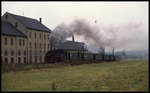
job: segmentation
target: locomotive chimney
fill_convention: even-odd
[[[74,37],[74,35],[72,35],[72,41],[75,42]]]

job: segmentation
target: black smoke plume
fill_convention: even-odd
[[[84,44],[85,42],[87,46],[89,51],[94,52],[98,52],[98,51],[100,47],[111,48],[111,49],[116,48],[114,49],[121,48],[126,48],[123,46],[127,46],[129,48],[133,45],[135,44],[135,48],[136,48],[138,44],[145,42],[143,38],[145,38],[142,36],[146,36],[146,34],[142,35],[142,32],[146,31],[144,30],[142,24],[140,23],[131,23],[123,25],[115,26],[104,26],[102,25],[98,26],[94,24],[91,24],[87,21],[83,19],[77,19],[73,21],[68,25],[67,25],[64,23],[62,23],[56,27],[53,31],[53,32],[50,37],[51,38],[55,39],[58,42],[64,42],[67,38],[72,36],[73,34],[76,35],[83,37],[84,41]],[[137,38],[139,38],[140,42],[137,41]],[[139,37],[137,33],[141,33]],[[136,34],[136,38],[134,37]],[[148,42],[144,43],[147,44],[147,43]],[[134,43],[135,41],[136,43]]]

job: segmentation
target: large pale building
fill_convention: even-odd
[[[51,32],[51,30],[44,25],[43,26],[42,21],[41,17],[39,21],[35,19],[17,15],[6,12],[2,17],[1,20],[2,18],[1,25],[2,23],[1,34],[1,52],[2,62],[7,63],[5,64],[22,63],[42,63],[44,62],[44,58],[46,52],[50,50],[50,47],[49,36]]]

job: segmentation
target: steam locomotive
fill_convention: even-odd
[[[112,54],[108,54],[102,53],[104,54],[93,53],[77,52],[73,53],[66,51],[59,49],[61,50],[53,50],[46,53],[45,58],[45,62],[48,63],[56,63],[63,62],[68,63],[72,61],[78,61],[82,62],[93,61],[91,62],[96,61],[100,62],[105,61],[113,61],[120,60],[120,57],[118,56],[116,56]]]

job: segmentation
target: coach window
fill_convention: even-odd
[[[7,38],[5,38],[5,45],[7,45]]]

